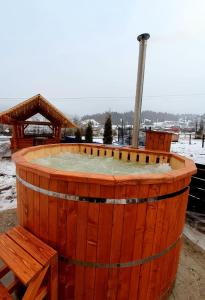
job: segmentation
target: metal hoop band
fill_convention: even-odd
[[[56,192],[41,188],[30,183],[21,178],[17,173],[16,177],[18,181],[26,187],[34,191],[48,196],[71,201],[84,201],[96,203],[115,204],[133,204],[149,202],[153,202],[165,200],[179,195],[187,191],[188,187],[183,188],[179,191],[169,194],[155,197],[145,198],[138,198],[120,199],[100,198],[88,197],[84,197]]]
[[[165,255],[169,252],[174,248],[175,248],[181,239],[182,235],[180,235],[178,239],[171,245],[170,246],[159,253],[153,255],[145,258],[127,262],[121,263],[123,262],[117,263],[104,263],[88,262],[72,259],[70,259],[61,255],[59,256],[61,260],[65,261],[69,264],[72,264],[85,267],[96,268],[120,268],[133,267],[138,266],[143,264],[148,263],[153,260],[157,259]]]

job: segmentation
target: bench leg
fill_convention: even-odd
[[[46,274],[49,267],[48,265],[47,267],[45,267],[35,279],[30,282],[24,296],[22,300],[33,300],[35,299],[37,295],[43,280]]]
[[[50,262],[49,286],[48,293],[48,299],[51,300],[57,300],[58,298],[58,259],[57,255],[53,257]]]

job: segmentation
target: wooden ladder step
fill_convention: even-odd
[[[37,261],[42,265],[45,266],[49,263],[52,258],[56,255],[56,251],[40,240],[28,231],[24,229],[24,228],[20,226],[17,226],[7,231],[6,234],[16,243],[27,252]]]
[[[0,288],[0,300],[14,299],[10,296],[16,289],[17,291],[22,282],[26,289],[22,300],[42,300],[47,294],[49,300],[57,300],[58,286],[58,256],[56,251],[40,240],[27,230],[20,226],[17,226],[7,231],[6,233],[0,234],[0,259],[4,262],[4,266],[0,267],[0,278],[4,277],[7,272],[12,271],[16,276],[6,289],[1,283]]]
[[[0,283],[0,300],[12,300],[13,298],[12,297],[8,292],[7,288],[5,287]]]
[[[24,285],[27,285],[33,278],[37,274],[41,271],[43,267],[32,257],[24,250],[17,244],[5,234],[1,234],[0,239],[0,255],[1,259],[5,262],[7,266],[11,269]]]

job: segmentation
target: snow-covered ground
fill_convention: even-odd
[[[194,160],[197,163],[201,164],[205,164],[205,145],[203,149],[202,146],[202,140],[197,140],[193,138],[191,140],[191,145],[189,142],[189,135],[180,135],[179,141],[180,142],[172,143],[171,147],[171,151],[182,155]]]
[[[8,209],[15,208],[16,206],[16,177],[15,164],[9,159],[1,159],[4,157],[8,157],[11,155],[10,150],[10,137],[2,136],[0,136],[0,211]]]
[[[195,244],[196,244],[205,251],[205,235],[194,228],[194,227],[187,224],[186,225],[184,229],[184,235],[189,239]]]
[[[0,136],[0,160],[3,157],[9,157],[11,155],[10,146],[10,137],[8,136]]]
[[[0,160],[0,211],[8,209],[15,208],[16,206],[16,175],[15,164],[9,160]]]

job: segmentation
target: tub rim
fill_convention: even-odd
[[[190,159],[177,154],[171,152],[167,152],[150,150],[140,149],[136,149],[129,147],[122,147],[107,145],[101,145],[85,143],[72,143],[66,144],[60,143],[62,144],[50,144],[30,147],[22,149],[16,152],[12,155],[12,159],[15,163],[17,167],[20,167],[26,170],[29,170],[35,174],[41,175],[46,177],[68,181],[92,183],[97,183],[113,185],[125,183],[133,184],[132,183],[144,184],[171,183],[195,174],[197,170],[194,161]],[[180,161],[184,163],[184,167],[166,172],[157,174],[142,174],[120,175],[116,175],[93,173],[79,172],[58,170],[33,163],[29,162],[25,157],[26,154],[32,151],[36,151],[43,148],[62,147],[69,147],[72,146],[85,146],[98,148],[103,149],[109,149],[127,151],[137,153],[165,155],[169,157],[169,158],[173,157]]]

